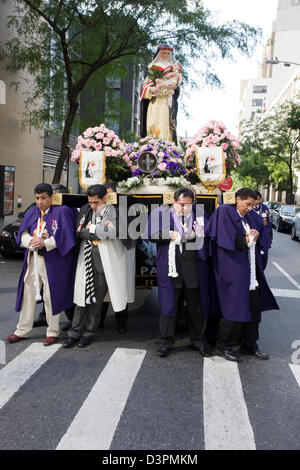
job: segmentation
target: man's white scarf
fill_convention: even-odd
[[[177,236],[175,240],[171,240],[169,245],[168,256],[169,271],[168,276],[174,278],[178,277],[178,274],[176,268],[176,245],[180,245],[181,243],[181,238],[179,233],[177,233]],[[172,232],[170,230],[170,237]]]
[[[249,290],[255,290],[258,285],[259,285],[256,278],[256,262],[255,255],[256,241],[255,243],[254,238],[250,233],[250,229],[249,225],[242,220],[242,223],[246,233],[249,235],[249,243],[247,244],[248,248],[248,256],[250,267],[250,285]]]
[[[178,277],[176,266],[176,245],[178,245],[181,252],[182,252],[182,240],[181,236],[179,232],[177,232],[176,240],[171,240],[169,244],[168,255],[168,265],[169,269],[168,276],[174,278]],[[200,216],[194,223],[193,227],[197,235],[195,236],[204,237],[204,231],[202,227],[204,224],[204,219]],[[174,213],[174,218],[176,217],[177,223],[182,227],[183,233],[187,233],[188,229],[186,224],[183,225],[176,213]],[[170,237],[172,233],[170,230]],[[192,217],[192,214],[189,216]]]

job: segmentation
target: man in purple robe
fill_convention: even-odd
[[[204,239],[204,227],[206,215],[200,206],[193,207],[194,199],[194,192],[188,188],[179,188],[174,195],[174,203],[171,209],[166,205],[152,211],[149,220],[147,233],[150,240],[157,243],[157,253],[156,264],[159,302],[161,307],[160,324],[160,332],[163,342],[158,351],[159,356],[164,357],[168,355],[175,342],[175,332],[179,298],[184,295],[187,305],[187,326],[192,345],[205,357],[209,356],[204,337],[205,321],[209,311],[208,288],[208,257],[207,246]]]
[[[263,269],[265,270],[267,265],[268,259],[268,254],[269,250],[272,246],[273,234],[272,224],[270,218],[269,210],[267,206],[262,203],[262,196],[259,191],[255,191],[256,197],[253,207],[253,213],[259,218],[259,222],[262,229],[260,233],[261,252]]]
[[[38,314],[38,318],[34,321],[33,326],[33,328],[44,326],[47,326],[46,315],[44,304],[43,305],[42,311]],[[72,323],[72,320],[74,312],[74,305],[72,308],[65,310],[65,314],[68,320],[68,322],[62,327],[62,331],[67,331],[70,327]],[[67,187],[61,184],[52,184],[51,187],[52,185],[53,194],[68,194],[69,192]],[[77,220],[78,214],[78,209],[74,207],[75,208],[71,208],[71,210],[74,214],[75,219]]]
[[[19,282],[16,306],[16,311],[20,312],[19,321],[15,333],[5,338],[8,342],[13,343],[28,337],[33,325],[36,302],[42,286],[48,328],[44,342],[45,347],[55,343],[59,334],[59,313],[73,306],[73,296],[76,261],[75,216],[73,211],[65,206],[52,206],[52,197],[53,191],[51,185],[44,183],[36,185],[34,192],[36,204],[25,216],[20,227],[17,238],[17,243],[21,243],[25,248],[24,263]]]
[[[259,240],[258,222],[250,214],[256,196],[255,192],[248,188],[243,188],[236,192],[236,205],[222,205],[212,215],[205,229],[205,233],[210,238],[217,292],[222,317],[219,326],[219,333],[216,346],[218,354],[231,361],[240,360],[231,348],[241,342],[241,351],[261,359],[268,359],[268,355],[259,350],[257,343],[259,336],[258,330],[262,311],[279,309],[275,299],[267,283],[263,270],[260,252],[261,248]]]

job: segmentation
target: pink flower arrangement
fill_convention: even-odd
[[[77,144],[75,148],[72,153],[71,158],[72,161],[79,162],[81,151],[104,151],[107,157],[122,157],[125,151],[125,148],[120,139],[115,133],[115,132],[109,129],[103,124],[100,125],[93,128],[89,128],[84,131],[83,134],[78,137]]]
[[[236,167],[241,164],[241,158],[238,152],[240,148],[240,143],[238,139],[230,133],[223,122],[212,120],[206,124],[206,125],[199,129],[192,139],[185,141],[186,147],[185,159],[189,168],[194,167],[195,157],[194,153],[197,147],[210,147],[221,146],[226,154],[226,167],[229,174],[231,169]]]
[[[147,173],[143,173],[137,166],[137,161],[142,152],[150,152],[156,156],[157,160],[157,167],[151,175],[158,178],[181,176],[185,175],[187,171],[183,160],[184,157],[178,147],[174,143],[153,138],[152,136],[147,136],[134,143],[126,144],[126,152],[122,159],[131,170],[133,176],[138,176],[143,177],[148,175]]]

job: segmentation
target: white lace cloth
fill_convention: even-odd
[[[36,293],[35,294],[35,300],[38,301],[42,300],[42,298],[40,292],[39,276],[38,261],[38,254],[37,250],[32,247],[31,246],[30,250],[33,251],[34,269],[34,284]],[[45,228],[46,224],[44,221],[41,227],[41,220],[39,217],[36,232],[36,237],[41,238]]]
[[[175,240],[171,240],[169,245],[168,256],[168,261],[169,269],[168,276],[174,278],[178,277],[178,275],[176,267],[176,245],[180,245],[181,243],[181,238],[179,233],[177,233],[177,236]],[[170,237],[171,235],[172,231],[171,233],[170,231]]]
[[[250,291],[255,290],[258,285],[259,285],[256,278],[256,262],[255,255],[256,241],[254,241],[254,237],[250,234],[250,228],[248,224],[243,221],[242,222],[242,223],[246,233],[249,235],[248,252],[248,256],[250,267],[250,284],[249,289]]]

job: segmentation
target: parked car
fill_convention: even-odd
[[[300,210],[298,210],[297,212],[296,210],[296,215],[294,218],[291,229],[291,236],[292,240],[300,240]]]
[[[30,210],[30,209],[36,205],[33,203],[23,212],[18,213],[18,218],[11,223],[3,227],[0,231],[0,253],[5,257],[10,257],[8,256],[23,254],[25,249],[17,245],[16,240],[17,234],[23,218],[26,212]]]
[[[269,209],[270,217],[272,217],[273,211],[278,208],[283,204],[275,201],[267,201],[269,202],[265,202],[265,204],[268,208]]]
[[[282,205],[273,211],[271,220],[273,225],[278,232],[281,231],[285,230],[291,233],[291,229],[296,215],[300,210],[300,206],[296,206]]]

